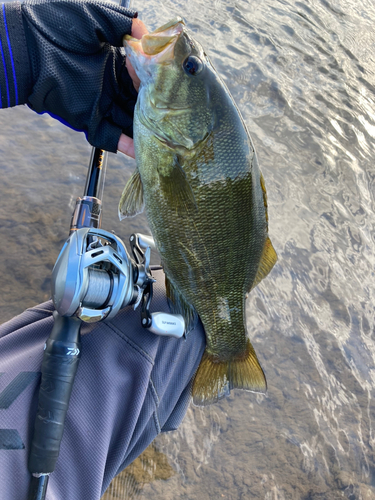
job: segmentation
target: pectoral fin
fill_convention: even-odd
[[[277,260],[277,255],[275,251],[269,238],[267,238],[264,247],[256,277],[251,287],[251,289],[255,288],[269,273],[275,264]]]
[[[141,179],[140,174],[137,168],[125,186],[119,204],[118,211],[120,220],[126,217],[131,217],[136,215],[142,212],[144,208],[143,192],[143,188]]]
[[[158,168],[160,184],[160,188],[164,195],[170,207],[174,209],[177,215],[182,216],[187,215],[189,212],[197,210],[197,207],[194,195],[191,187],[184,171],[176,159],[173,165],[163,168]]]

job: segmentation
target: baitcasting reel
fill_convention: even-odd
[[[180,338],[184,335],[185,326],[183,316],[162,312],[150,313],[150,305],[152,298],[152,288],[154,281],[150,268],[151,248],[156,248],[152,237],[136,234],[131,235],[130,242],[133,258],[130,257],[122,240],[113,234],[101,229],[85,227],[72,231],[61,251],[52,273],[52,299],[56,309],[61,316],[75,316],[85,322],[90,323],[113,319],[121,308],[133,304],[135,309],[141,303],[141,325],[155,334]]]

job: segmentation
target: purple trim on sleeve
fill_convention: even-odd
[[[6,64],[5,59],[2,43],[0,37],[0,50],[3,62],[4,71],[6,84],[7,94],[7,99],[8,107],[10,107],[10,103],[9,86],[8,81]],[[4,4],[3,5],[4,7]]]
[[[64,125],[73,130],[77,132],[83,132],[85,135],[87,141],[88,139],[88,131],[83,129],[79,129],[74,127],[67,122],[67,121],[55,114],[51,112],[47,111],[42,111],[44,112],[36,112],[37,114],[42,115],[46,114],[55,119]],[[28,105],[35,113],[35,110],[28,104]]]
[[[9,36],[6,19],[5,9],[5,5],[4,3],[2,4],[3,12],[4,22],[7,40],[8,44],[9,52],[11,60],[13,76],[14,81],[15,93],[15,104],[18,105],[18,92],[16,76],[14,62],[11,46]],[[8,107],[9,105],[9,97],[8,99]],[[8,94],[9,96],[9,91]]]

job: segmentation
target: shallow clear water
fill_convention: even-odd
[[[161,456],[155,453],[141,464],[151,477],[138,481],[138,488],[112,490],[122,498],[207,500],[212,497],[230,499],[300,500],[331,499],[369,500],[375,498],[374,425],[375,352],[374,293],[375,67],[375,6],[372,1],[340,0],[283,1],[269,0],[152,1],[133,4],[151,30],[178,14],[183,16],[191,30],[204,45],[239,106],[256,147],[268,194],[270,235],[279,259],[271,274],[249,296],[247,311],[248,331],[268,380],[267,396],[235,391],[227,400],[206,409],[190,408],[180,430],[157,439],[157,450],[165,454],[171,468],[169,474],[158,474]],[[49,273],[66,236],[75,198],[82,193],[90,151],[82,134],[74,133],[48,117],[39,116],[24,108],[0,111],[0,150],[3,175],[0,217],[2,240],[0,318],[3,322],[32,304],[49,297]],[[148,231],[144,215],[121,223],[117,222],[117,205],[122,189],[135,164],[121,155],[110,155],[104,201],[104,229],[113,229],[125,240],[133,230]]]

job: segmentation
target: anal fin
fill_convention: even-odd
[[[255,288],[269,273],[275,264],[277,260],[277,256],[276,252],[273,247],[269,237],[267,237],[263,250],[260,262],[258,269],[257,274],[254,281],[251,286],[251,289]]]

